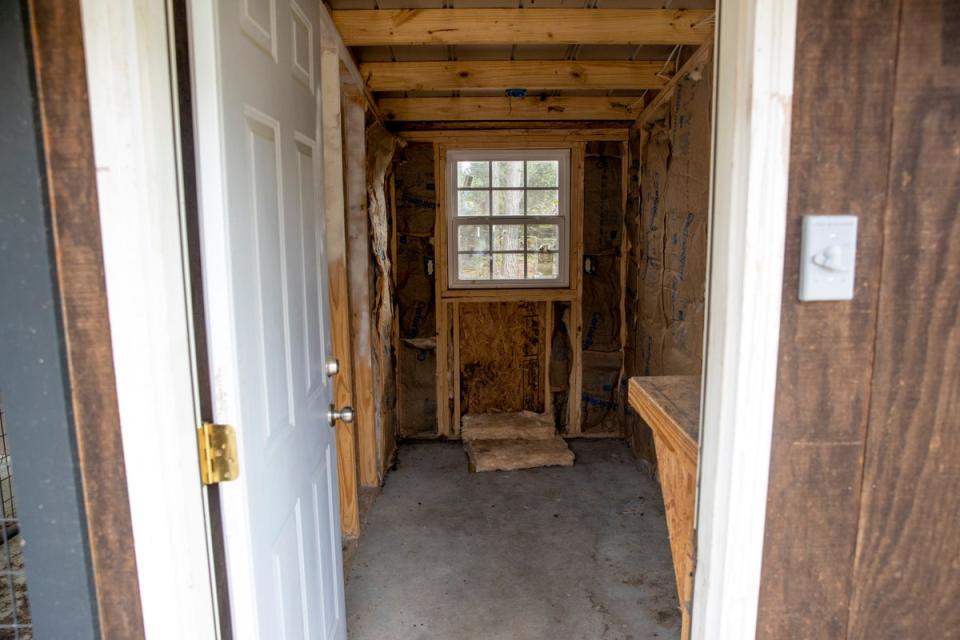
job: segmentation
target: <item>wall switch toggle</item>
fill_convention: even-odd
[[[801,301],[834,300],[849,300],[853,298],[857,227],[857,217],[850,215],[808,215],[803,217],[800,275],[800,286],[799,297]]]

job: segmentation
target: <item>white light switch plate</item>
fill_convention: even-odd
[[[857,217],[852,215],[808,215],[803,217],[799,297],[801,301],[825,301],[848,300],[853,299],[855,272]]]

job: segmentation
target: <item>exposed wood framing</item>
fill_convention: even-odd
[[[449,399],[450,395],[449,331],[447,313],[447,304],[441,297],[447,283],[445,201],[445,179],[446,149],[444,145],[434,143],[434,163],[436,194],[436,213],[434,230],[434,265],[436,325],[437,338],[436,342],[437,390],[437,434],[442,437],[451,436]]]
[[[667,82],[673,69],[672,62],[665,65],[663,61],[514,60],[508,61],[381,62],[360,64],[360,72],[370,91],[402,91],[413,90],[424,91],[478,89],[506,89],[512,87],[522,87],[530,90],[541,89],[661,89]]]
[[[609,9],[578,9],[394,9],[333,11],[333,19],[347,46],[448,44],[453,45],[516,44],[702,44],[712,33],[711,10]]]
[[[618,435],[630,436],[626,430],[626,410],[628,406],[626,395],[627,373],[626,351],[628,339],[627,306],[626,302],[627,298],[628,264],[630,260],[631,244],[628,236],[627,215],[627,209],[630,175],[629,177],[630,160],[629,143],[624,141],[621,145],[621,206],[623,212],[621,226],[621,242],[619,250],[620,268],[620,296],[619,305],[620,325],[619,340],[621,355],[619,402],[621,406],[621,418],[619,424]]]
[[[713,38],[711,37],[699,47],[681,67],[677,72],[643,109],[633,127],[642,127],[672,95],[678,83],[692,71],[705,63],[713,51]]]
[[[634,120],[641,112],[643,104],[639,97],[599,97],[546,96],[518,98],[498,97],[384,98],[379,101],[379,107],[385,121],[454,121],[499,120]]]
[[[396,134],[410,142],[426,141],[433,142],[446,141],[470,146],[500,144],[506,139],[513,146],[520,144],[525,146],[533,144],[559,145],[564,146],[571,142],[588,140],[597,141],[627,141],[630,130],[625,126],[620,128],[586,129],[559,129],[555,127],[548,129],[522,129],[511,128],[488,130],[484,129],[474,130],[434,130],[400,131]],[[500,125],[508,124],[500,121]]]
[[[572,362],[569,391],[567,436],[577,436],[581,434],[582,359],[582,301],[583,235],[584,177],[585,142],[579,142],[574,145],[571,157],[571,244],[572,248],[570,270],[571,284],[576,293],[570,307],[570,335]]]
[[[552,390],[550,382],[550,371],[552,355],[552,339],[554,324],[554,304],[551,300],[545,302],[544,360],[543,382],[544,388],[544,412],[553,418],[552,394]]]
[[[346,76],[343,80],[363,90],[367,107],[378,122],[383,122],[375,101],[367,89],[354,59],[344,42],[331,14],[326,4],[319,2],[318,17],[321,24],[321,37],[328,47],[335,51],[344,69]]]
[[[455,290],[445,289],[441,294],[444,300],[451,302],[484,302],[514,300],[521,296],[525,301],[572,301],[575,297],[575,291],[567,288],[558,288],[556,289],[492,289],[488,290],[478,289],[472,289]]]
[[[347,254],[352,347],[355,389],[371,391],[354,394],[354,407],[356,411],[355,429],[357,436],[358,472],[361,486],[379,486],[378,457],[378,440],[376,430],[373,390],[374,386],[371,311],[372,307],[370,286],[371,282],[370,228],[367,207],[366,174],[366,140],[364,98],[359,87],[344,81],[342,100],[344,136],[344,160]]]
[[[554,133],[560,131],[584,131],[591,130],[598,131],[601,137],[596,139],[602,140],[605,133],[628,129],[631,123],[612,122],[608,121],[574,120],[530,120],[526,121],[485,121],[451,122],[438,121],[393,123],[390,129],[397,135],[403,136],[421,134],[453,132],[460,132],[465,133],[483,131],[492,132],[496,130],[524,131],[531,132],[543,130]]]
[[[453,364],[452,368],[453,412],[452,436],[459,437],[461,430],[462,400],[461,391],[460,360],[460,308],[461,306],[459,302],[451,302],[453,331],[452,336],[452,354]]]
[[[345,229],[345,207],[341,110],[341,85],[340,60],[336,48],[324,37],[321,52],[322,145],[325,186],[323,190],[326,221],[327,254],[329,273],[333,352],[340,364],[340,372],[334,379],[334,401],[337,407],[353,406],[353,370],[350,329],[350,311]],[[340,500],[341,529],[344,536],[359,535],[358,482],[355,425],[339,421],[336,426],[338,472]]]

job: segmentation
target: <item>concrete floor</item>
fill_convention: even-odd
[[[458,443],[405,444],[400,450],[398,464],[373,506],[348,576],[346,600],[350,640],[462,639],[467,640],[617,640],[679,637],[679,617],[664,512],[659,487],[641,471],[628,447],[619,440],[571,441],[577,457],[574,467],[468,474],[464,452]]]

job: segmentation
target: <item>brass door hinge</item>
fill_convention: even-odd
[[[204,422],[197,431],[200,463],[201,481],[203,485],[207,485],[234,480],[239,476],[239,469],[235,431],[230,425],[208,423]]]

